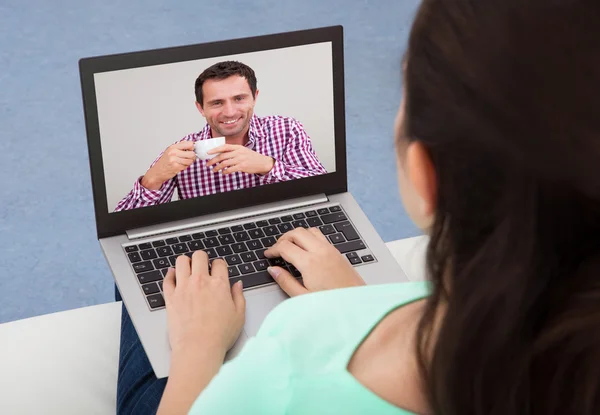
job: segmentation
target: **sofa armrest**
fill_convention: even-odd
[[[419,236],[417,237],[402,239],[386,243],[388,248],[400,265],[409,279],[413,281],[420,281],[425,279],[425,255],[429,240],[428,236]]]
[[[116,390],[119,348],[121,301],[45,315],[7,323],[0,325],[0,414],[114,414],[116,409]]]

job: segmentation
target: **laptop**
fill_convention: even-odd
[[[297,227],[317,227],[354,267],[368,284],[400,282],[408,279],[347,188],[343,42],[343,30],[341,25],[307,30],[81,59],[79,63],[98,239],[122,297],[157,378],[168,377],[170,360],[166,313],[161,280],[178,255],[189,255],[200,249],[207,251],[211,259],[223,258],[227,261],[231,284],[242,278],[247,305],[246,322],[241,336],[226,356],[229,360],[239,352],[248,338],[256,334],[265,316],[287,297],[265,270],[270,264],[286,267],[297,279],[303,279],[298,270],[281,259],[266,259],[262,253],[284,233]],[[180,175],[171,180],[172,195],[159,198],[143,189],[142,180],[154,161],[168,147],[184,139],[194,141],[211,130],[196,105],[195,81],[204,70],[220,62],[240,62],[254,70],[259,91],[249,123],[250,147],[261,153],[278,146],[280,153],[266,154],[289,171],[299,174],[273,175],[268,182],[234,173],[227,180],[221,172],[208,174],[214,185],[201,187],[190,178],[208,168],[200,158],[190,166],[185,187]],[[261,140],[269,141],[281,125],[293,126],[294,133],[283,132],[283,146],[260,145]],[[317,167],[310,167],[288,152],[300,148],[316,160]],[[190,186],[200,192],[190,198]],[[122,203],[128,198],[136,203]]]

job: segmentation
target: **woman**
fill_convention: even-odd
[[[244,300],[240,286],[228,287],[225,265],[216,261],[209,275],[206,255],[197,252],[191,261],[182,256],[164,282],[173,358],[170,375],[158,411],[162,414],[318,414],[579,414],[600,414],[600,50],[600,2],[593,0],[424,0],[415,19],[404,64],[405,95],[395,124],[400,189],[406,209],[413,220],[431,236],[426,265],[430,282],[328,289],[361,285],[362,281],[318,232],[299,229],[284,236],[266,254],[289,259],[303,274],[305,288],[279,269],[271,270],[277,281],[294,299],[284,302],[267,317],[257,337],[248,342],[238,357],[221,368],[223,357],[243,326]],[[157,402],[165,382],[154,381],[136,397],[119,394],[119,404],[130,409],[155,393]]]

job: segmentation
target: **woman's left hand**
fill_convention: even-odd
[[[241,333],[245,319],[245,300],[240,282],[230,287],[227,264],[219,258],[212,263],[211,271],[208,270],[208,255],[203,251],[195,251],[191,259],[183,254],[176,259],[176,268],[168,271],[163,284],[168,322],[168,331],[172,352],[197,351],[205,347],[222,351],[224,355],[233,345]]]

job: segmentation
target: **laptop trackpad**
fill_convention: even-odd
[[[265,293],[258,293],[254,295],[251,293],[245,293],[246,297],[246,320],[244,330],[249,337],[256,335],[266,316],[274,307],[284,300],[290,298],[282,290],[277,287],[276,289]]]

